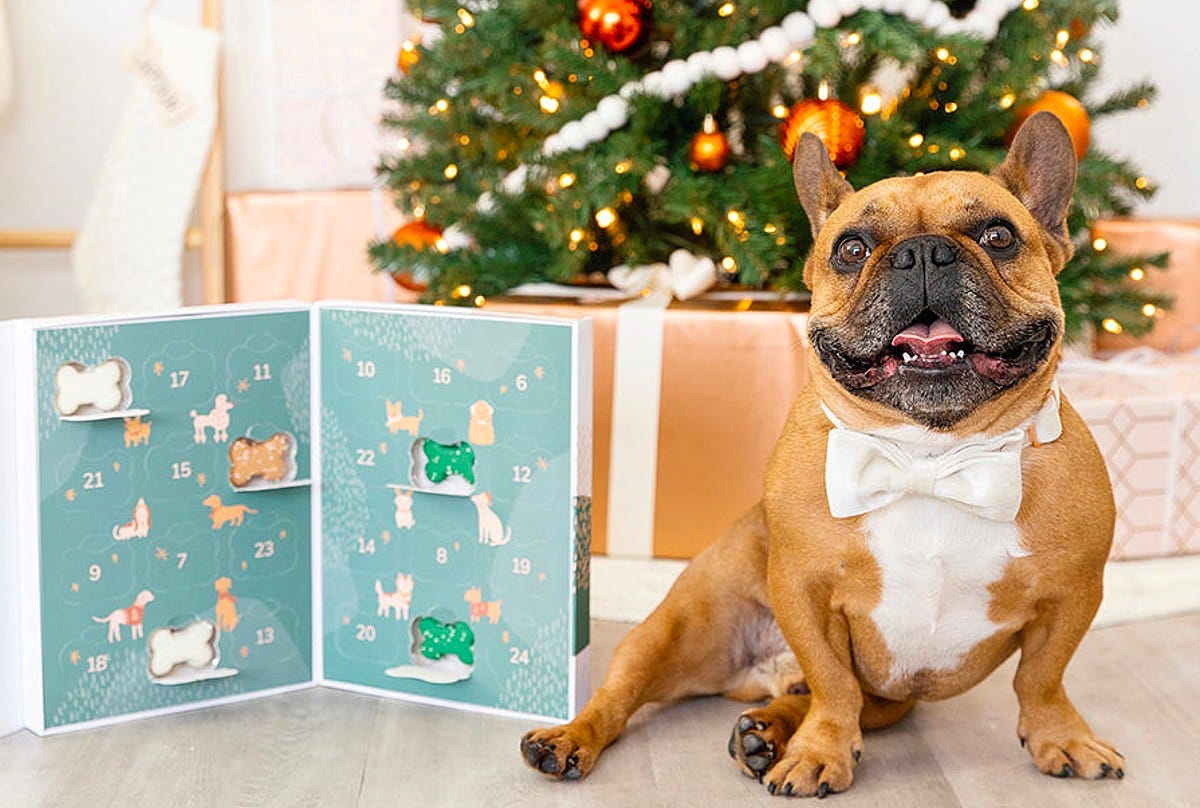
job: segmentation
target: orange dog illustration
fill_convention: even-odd
[[[151,429],[151,421],[143,422],[140,415],[130,417],[123,418],[124,424],[124,444],[126,448],[139,445],[147,445],[149,440]]]
[[[406,431],[415,438],[418,434],[424,411],[419,409],[416,416],[403,416],[402,411],[402,402],[385,400],[386,417],[386,424],[391,434],[395,434],[402,430]]]
[[[213,529],[217,530],[228,524],[239,526],[243,524],[245,513],[257,513],[257,511],[243,504],[225,505],[217,494],[212,494],[205,498],[201,504],[210,508],[210,517]]]
[[[494,408],[491,404],[483,400],[478,400],[469,406],[470,418],[468,433],[468,440],[471,444],[480,446],[495,444],[495,435],[493,422]]]
[[[501,615],[501,600],[490,601],[483,601],[480,587],[473,587],[465,591],[464,598],[470,605],[470,622],[475,623],[480,622],[481,618],[486,617],[492,625],[498,623]]]
[[[143,623],[146,605],[154,600],[154,595],[148,590],[142,590],[135,598],[133,603],[128,607],[115,609],[106,617],[92,616],[93,621],[108,624],[107,640],[110,644],[121,641],[121,634],[120,627],[125,624],[131,628],[131,639],[138,639],[145,635]]]
[[[139,498],[133,510],[131,521],[121,525],[114,525],[112,532],[113,539],[120,541],[128,540],[135,537],[144,538],[148,536],[151,524],[149,507],[143,498]]]
[[[237,598],[230,593],[232,582],[229,577],[224,576],[217,579],[214,583],[214,588],[217,593],[217,599],[215,607],[216,620],[218,629],[222,631],[234,631],[240,619],[235,606]]]

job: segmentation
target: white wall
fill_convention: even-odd
[[[10,109],[0,113],[0,228],[75,228],[82,219],[100,163],[118,119],[131,81],[121,64],[121,55],[137,36],[143,0],[0,0],[0,12],[7,12],[15,64],[16,96]],[[1195,97],[1200,71],[1195,60],[1200,5],[1162,0],[1124,0],[1122,21],[1104,35],[1103,66],[1110,87],[1150,76],[1161,88],[1158,103],[1148,111],[1128,114],[1097,126],[1093,136],[1100,145],[1134,158],[1161,187],[1157,198],[1139,212],[1146,216],[1200,216],[1200,156],[1200,104]],[[269,167],[273,146],[270,0],[227,0],[225,93],[228,137],[228,179],[231,190],[259,188],[273,184]],[[0,317],[73,312],[79,307],[64,251],[0,251]],[[159,0],[159,10],[177,18],[195,18],[199,0]],[[189,300],[197,300],[194,266],[188,274]]]

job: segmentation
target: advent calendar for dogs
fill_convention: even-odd
[[[590,334],[588,322],[514,317],[430,307],[325,303],[210,307],[165,316],[16,321],[0,325],[0,701],[0,733],[23,726],[47,733],[322,684],[452,705],[561,720],[572,716],[584,697],[590,522]]]

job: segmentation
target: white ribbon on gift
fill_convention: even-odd
[[[673,299],[687,300],[709,290],[717,280],[716,265],[707,257],[697,257],[684,250],[676,250],[667,263],[631,268],[622,266],[609,270],[608,280],[623,293],[635,298],[619,307],[615,351],[608,505],[607,550],[610,555],[647,558],[653,555],[654,524],[665,311]]]
[[[631,268],[625,265],[616,266],[607,273],[608,281],[617,289],[629,296],[653,296],[667,304],[673,299],[688,300],[705,293],[715,285],[718,276],[716,266],[712,259],[704,256],[696,256],[683,249],[673,251],[666,264],[659,263]]]

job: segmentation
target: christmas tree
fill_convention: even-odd
[[[421,0],[413,10],[422,23],[399,54],[397,73],[385,87],[392,106],[385,122],[396,138],[378,166],[411,223],[370,248],[376,264],[407,283],[428,284],[428,300],[481,305],[485,298],[528,281],[576,282],[616,267],[654,264],[683,249],[696,267],[711,259],[721,283],[777,290],[801,289],[800,270],[812,238],[792,188],[791,150],[802,131],[816,132],[855,188],[889,176],[945,169],[989,170],[1003,158],[1010,135],[1031,112],[1048,108],[1065,122],[1081,159],[1070,225],[1077,252],[1059,278],[1069,329],[1146,330],[1164,301],[1138,286],[1146,264],[1163,265],[1166,256],[1117,257],[1089,233],[1092,221],[1126,213],[1155,189],[1136,167],[1089,144],[1090,121],[1149,104],[1154,88],[1145,82],[1105,97],[1092,97],[1101,62],[1094,32],[1117,17],[1112,0],[977,0],[808,0]]]

